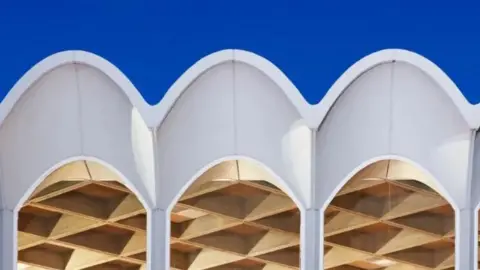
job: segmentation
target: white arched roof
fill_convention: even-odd
[[[78,63],[86,65],[97,69],[106,75],[121,88],[132,104],[135,107],[139,110],[142,116],[149,115],[144,111],[146,103],[139,92],[131,82],[118,68],[108,61],[101,57],[89,52],[81,51],[64,51],[52,55],[44,59],[35,65],[22,76],[8,93],[4,99],[0,104],[0,126],[6,118],[17,102],[30,88],[34,84],[45,75],[51,71],[61,66],[69,64]]]
[[[89,142],[88,149],[92,154],[87,155],[101,159],[124,172],[125,178],[130,177],[136,178],[135,183],[139,182],[140,192],[151,198],[153,207],[159,207],[158,193],[166,194],[157,191],[156,180],[161,179],[165,182],[172,181],[179,181],[178,173],[181,169],[174,166],[166,177],[156,176],[158,163],[177,156],[178,160],[190,154],[188,147],[202,145],[206,146],[193,148],[193,151],[206,149],[213,154],[205,155],[200,160],[197,156],[188,161],[190,170],[205,168],[205,160],[218,160],[218,155],[225,154],[240,156],[236,148],[238,131],[228,125],[226,134],[234,138],[223,141],[221,145],[214,149],[218,142],[210,138],[211,131],[201,126],[197,130],[206,130],[202,137],[197,134],[181,137],[185,146],[181,151],[173,149],[165,155],[163,160],[158,158],[152,149],[160,142],[164,142],[163,147],[173,142],[177,143],[181,133],[188,133],[189,129],[177,129],[175,134],[167,134],[160,138],[150,131],[159,128],[183,93],[201,76],[215,67],[230,62],[240,62],[258,70],[275,84],[297,111],[298,115],[289,111],[283,115],[280,113],[288,107],[269,109],[269,118],[264,118],[274,124],[271,132],[263,134],[261,140],[250,143],[254,136],[245,136],[244,151],[241,156],[249,156],[248,153],[257,154],[251,157],[266,165],[290,183],[289,185],[307,210],[318,205],[319,196],[313,199],[313,193],[321,194],[318,190],[325,189],[325,183],[329,181],[332,187],[336,188],[341,176],[349,173],[353,163],[356,167],[360,163],[370,161],[380,155],[389,155],[396,151],[399,156],[404,157],[439,179],[439,183],[445,189],[451,190],[452,200],[460,209],[468,204],[469,180],[469,156],[472,141],[467,126],[471,129],[477,129],[480,124],[480,107],[468,103],[451,79],[436,65],[422,56],[405,50],[391,49],[376,52],[363,58],[353,65],[337,80],[318,104],[314,105],[308,104],[298,90],[282,71],[269,61],[253,53],[240,50],[224,50],[206,56],[193,65],[169,88],[164,97],[158,104],[152,106],[145,102],[140,93],[125,75],[115,66],[99,56],[83,51],[66,51],[55,54],[43,60],[27,72],[14,86],[0,104],[0,127],[22,96],[48,73],[62,66],[78,63],[94,68],[105,75],[115,83],[151,130],[141,129],[126,121],[115,125],[112,129],[120,127],[122,132],[120,137],[104,125],[108,121],[115,122],[120,117],[117,112],[131,113],[131,106],[125,106],[120,109],[114,108],[110,111],[108,120],[102,118],[89,127],[90,140],[74,139],[62,141],[55,141],[63,135],[74,134],[77,130],[64,128],[61,133],[54,129],[47,129],[40,125],[34,128],[44,131],[43,136],[57,132],[58,136],[44,142],[36,133],[23,125],[19,128],[14,125],[9,126],[2,143],[6,164],[2,173],[8,168],[10,174],[4,180],[16,179],[19,174],[24,185],[31,183],[31,176],[47,166],[53,160],[58,160],[68,154],[75,153],[82,149],[84,141]],[[344,136],[348,132],[367,128],[357,123],[361,115],[353,120],[342,114],[334,124],[334,132],[317,132],[317,140],[309,137],[311,132],[301,133],[299,137],[292,136],[297,130],[291,125],[302,119],[311,129],[318,129],[322,123],[326,123],[327,115],[341,95],[346,91],[352,83],[365,73],[377,66],[394,61],[403,62],[420,70],[436,83],[443,98],[448,97],[446,103],[437,103],[434,109],[425,112],[430,116],[434,116],[440,106],[447,104],[453,109],[442,115],[446,118],[456,110],[461,114],[444,128],[440,128],[438,134],[432,135],[433,124],[438,123],[442,125],[441,121],[433,123],[432,117],[426,117],[424,122],[419,121],[409,126],[420,134],[415,140],[403,139],[407,133],[397,132],[395,147],[392,151],[391,134],[373,136],[377,130],[384,131],[385,122],[375,123],[377,129],[370,132],[365,132],[359,136],[352,135]],[[28,136],[22,137],[33,151],[23,153],[26,157],[31,152],[30,163],[38,163],[33,171],[30,167],[27,173],[22,173],[18,166],[23,162],[22,152],[23,141],[18,140],[11,147],[8,140],[29,132]],[[55,145],[72,141],[78,144],[64,151],[51,152],[48,161],[42,155],[47,147],[39,147]],[[94,121],[101,112],[97,108],[94,113],[90,113],[87,118]],[[244,125],[243,133],[248,133],[251,127],[258,127],[264,122],[253,125]],[[51,113],[43,115],[43,120],[47,121],[53,117]],[[419,127],[429,121],[432,125],[418,131]],[[267,103],[261,103],[260,110],[254,114],[262,113]],[[407,119],[401,118],[400,127],[406,126]],[[43,107],[34,107],[36,113],[45,111]],[[252,120],[256,116],[248,115],[244,122]],[[103,136],[97,136],[97,130],[103,128]],[[123,145],[121,151],[114,151],[117,145]],[[351,144],[364,144],[352,150]],[[340,109],[343,113],[351,107],[345,106]],[[252,95],[246,95],[243,99],[249,101]],[[304,146],[295,144],[299,141],[306,142]],[[266,91],[267,99],[274,94]],[[113,139],[119,139],[112,142],[113,147],[107,144]],[[9,186],[18,185],[12,181],[9,181]],[[208,123],[212,114],[206,114]],[[183,125],[183,119],[174,119]],[[346,105],[362,106],[351,102]],[[95,105],[101,107],[103,99]],[[89,99],[97,93],[90,92]],[[99,83],[99,87],[92,90],[100,89],[104,85]],[[46,94],[48,99],[50,93],[63,93],[57,91]],[[288,138],[294,138],[295,143],[290,142]],[[429,97],[434,94],[428,92],[425,96]],[[244,109],[250,106],[243,102]],[[262,147],[263,151],[252,151],[257,149]],[[346,160],[353,152],[355,156]],[[27,114],[27,117],[37,116],[33,114]],[[196,117],[188,123],[195,123]],[[339,159],[346,164],[339,165]],[[63,91],[60,85],[56,90]],[[172,132],[170,128],[163,133]],[[418,106],[421,112],[425,108]],[[371,102],[366,105],[376,106]],[[157,149],[164,152],[164,147]],[[0,198],[5,205],[5,198]],[[379,90],[373,94],[383,93]],[[58,124],[49,122],[50,126]],[[345,124],[345,119],[351,121]],[[407,103],[412,96],[408,96]],[[390,139],[388,143],[381,143]],[[222,121],[219,126],[224,126]],[[450,100],[454,106],[450,106]],[[202,108],[208,107],[209,103]],[[384,140],[379,142],[378,138]],[[425,103],[422,98],[421,103]]]
[[[371,54],[361,59],[344,72],[328,91],[322,100],[316,105],[308,104],[295,86],[282,71],[271,62],[256,54],[241,50],[228,49],[213,53],[201,59],[193,65],[169,88],[164,97],[158,104],[151,106],[143,99],[140,93],[131,82],[116,66],[99,56],[85,51],[65,51],[54,54],[41,61],[29,70],[14,86],[8,93],[0,105],[0,124],[4,120],[19,99],[33,84],[50,71],[60,66],[73,63],[80,63],[96,68],[105,74],[121,88],[132,104],[138,110],[149,127],[158,127],[166,116],[176,101],[194,80],[213,67],[229,61],[238,61],[249,65],[258,69],[278,85],[311,128],[317,128],[321,123],[332,106],[345,89],[356,79],[371,68],[386,62],[399,61],[410,64],[420,69],[433,79],[445,93],[449,96],[471,128],[478,128],[480,124],[480,107],[470,104],[465,98],[452,80],[435,64],[422,56],[412,52],[400,49],[386,49]]]
[[[448,95],[459,110],[468,124],[473,128],[477,128],[480,124],[480,113],[474,113],[474,106],[468,102],[452,80],[436,65],[425,57],[410,51],[399,49],[386,49],[371,54],[361,59],[346,70],[332,86],[321,101],[315,107],[315,122],[320,124],[330,109],[338,98],[350,84],[364,73],[374,67],[384,63],[397,61],[409,64],[421,70],[437,83],[440,88]]]

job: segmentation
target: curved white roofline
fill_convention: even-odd
[[[396,61],[407,63],[420,69],[436,82],[445,92],[449,96],[471,128],[478,128],[480,124],[480,113],[474,113],[474,106],[468,102],[456,85],[436,64],[424,57],[416,53],[401,49],[387,49],[378,51],[364,57],[348,68],[337,80],[328,91],[321,101],[315,107],[315,121],[319,126],[335,102],[351,83],[367,71],[381,64]]]
[[[300,92],[284,73],[270,61],[256,54],[242,50],[232,49],[228,49],[209,54],[198,61],[183,73],[168,90],[163,98],[155,107],[155,112],[158,121],[155,126],[158,127],[165,118],[170,110],[181,95],[197,78],[210,69],[218,65],[228,62],[234,61],[243,63],[251,66],[262,72],[276,84],[285,94],[300,114],[310,124],[314,124],[309,122],[311,110],[310,109],[311,105],[308,104]]]
[[[41,61],[24,74],[8,93],[0,105],[0,124],[3,122],[21,96],[37,81],[43,76],[52,70],[63,65],[73,63],[80,63],[96,68],[112,79],[126,95],[134,107],[138,110],[148,126],[154,128],[159,126],[165,118],[172,107],[189,85],[205,72],[220,64],[231,61],[238,61],[256,68],[267,76],[279,86],[300,114],[311,128],[318,128],[332,106],[339,97],[353,81],[370,69],[380,64],[395,61],[406,62],[420,69],[428,75],[443,89],[457,107],[470,127],[477,129],[480,125],[480,106],[474,106],[468,102],[452,80],[435,64],[421,55],[403,49],[386,49],[371,54],[363,58],[348,68],[332,86],[321,101],[315,105],[308,104],[299,91],[283,72],[270,61],[256,54],[241,50],[229,49],[216,52],[206,56],[190,67],[168,90],[163,98],[158,104],[151,106],[144,100],[140,93],[126,76],[114,65],[100,56],[84,51],[65,51],[54,54]]]
[[[107,60],[95,54],[84,51],[64,51],[53,54],[47,57],[36,64],[22,76],[7,94],[4,99],[0,104],[0,126],[9,114],[15,105],[25,92],[33,85],[45,75],[51,71],[63,65],[78,63],[90,66],[99,70],[107,76],[121,88],[133,106],[137,108],[141,113],[142,117],[149,115],[145,111],[148,105],[143,98],[140,93],[126,76],[115,66]]]

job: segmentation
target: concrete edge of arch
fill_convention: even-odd
[[[49,56],[38,63],[22,76],[8,93],[0,104],[0,126],[22,95],[36,82],[47,73],[60,66],[75,63],[85,64],[100,70],[119,86],[150,128],[158,128],[172,107],[189,85],[208,70],[220,64],[231,61],[243,62],[259,70],[277,84],[300,114],[312,129],[318,129],[327,114],[335,102],[351,83],[368,70],[383,63],[396,61],[408,63],[420,69],[433,79],[450,98],[471,128],[476,130],[480,125],[480,107],[469,103],[455,84],[439,67],[429,60],[422,56],[413,52],[401,49],[387,49],[378,51],[364,57],[348,68],[336,81],[326,93],[324,97],[318,104],[312,105],[308,104],[296,87],[283,72],[270,61],[254,53],[242,50],[232,49],[226,49],[207,55],[194,64],[183,73],[166,92],[162,100],[153,106],[146,103],[139,91],[126,76],[115,66],[104,58],[86,51],[64,51]]]

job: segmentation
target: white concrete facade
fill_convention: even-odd
[[[238,50],[224,50],[205,57],[191,67],[173,85],[159,104],[150,107],[142,98],[139,92],[117,68],[98,56],[83,51],[66,51],[51,56],[37,64],[20,79],[0,105],[0,190],[1,208],[0,237],[1,249],[0,270],[16,269],[16,215],[21,205],[41,181],[55,169],[73,160],[86,159],[98,161],[121,175],[123,183],[136,193],[148,211],[148,247],[149,269],[169,269],[169,212],[179,197],[200,174],[221,161],[246,157],[261,164],[277,178],[279,186],[291,196],[302,212],[302,269],[321,269],[323,257],[323,211],[336,193],[351,176],[370,163],[384,159],[399,159],[412,163],[436,180],[432,185],[451,203],[456,212],[456,270],[477,269],[477,212],[480,199],[480,141],[476,141],[480,118],[480,107],[469,104],[455,85],[437,66],[421,56],[404,50],[383,50],[363,58],[346,71],[335,83],[319,104],[309,105],[285,75],[269,61],[255,54]]]

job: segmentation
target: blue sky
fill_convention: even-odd
[[[95,0],[73,1],[60,0],[38,1],[1,0],[0,5],[0,99],[2,99],[17,80],[34,64],[49,55],[62,50],[79,49],[95,53],[109,60],[127,75],[148,102],[153,104],[158,102],[172,83],[190,66],[202,57],[218,50],[232,48],[249,50],[265,57],[283,70],[310,103],[317,103],[338,77],[353,63],[369,53],[386,48],[403,48],[422,54],[440,66],[455,82],[470,102],[480,103],[480,4],[464,2],[441,1],[333,1],[253,0],[231,1],[220,0],[188,1]]]

